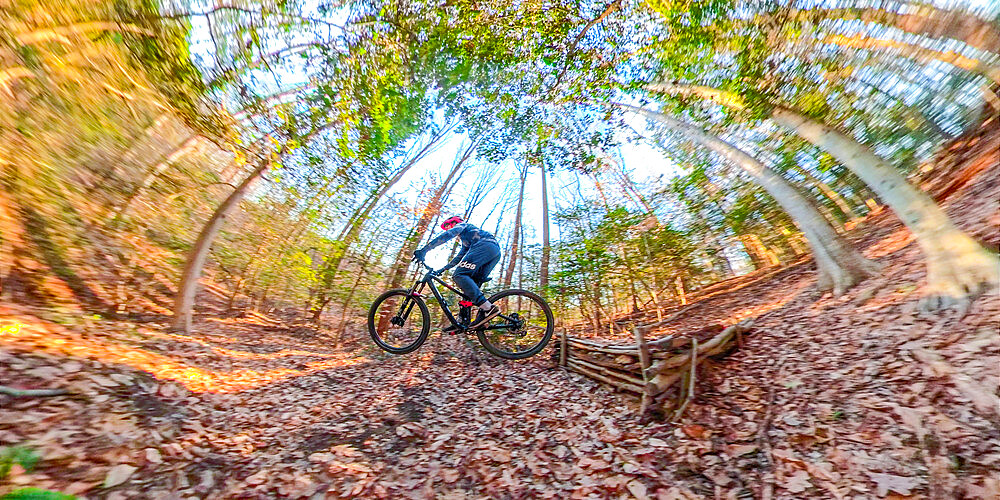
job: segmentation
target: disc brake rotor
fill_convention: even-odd
[[[523,320],[518,313],[514,313],[510,315],[510,320],[513,324],[513,328],[511,329],[511,333],[518,339],[525,337],[527,334],[527,330],[524,328],[525,322],[524,318]]]

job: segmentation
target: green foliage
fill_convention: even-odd
[[[79,497],[54,491],[31,487],[17,489],[0,497],[0,500],[75,500]]]
[[[42,457],[32,448],[25,446],[14,446],[12,447],[4,447],[0,448],[0,478],[6,477],[10,472],[12,466],[16,464],[20,466],[26,471],[30,472]]]
[[[175,21],[160,19],[160,4],[155,0],[116,0],[112,5],[117,18],[126,23],[132,23],[144,29],[145,33],[124,32],[115,36],[131,53],[136,69],[144,71],[157,88],[185,120],[195,129],[212,136],[221,137],[226,135],[226,128],[218,114],[208,112],[203,99],[207,90],[203,82],[202,74],[192,62],[187,35],[190,25],[184,20]]]

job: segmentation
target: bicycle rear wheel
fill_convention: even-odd
[[[427,339],[430,328],[430,316],[427,306],[420,298],[409,296],[409,290],[401,289],[394,289],[384,293],[375,300],[370,309],[368,317],[368,329],[373,340],[381,349],[394,354],[407,354],[419,348]]]
[[[511,289],[493,295],[488,300],[500,309],[500,314],[491,320],[485,327],[476,331],[479,340],[487,351],[494,355],[508,359],[523,359],[539,353],[547,344],[551,338],[554,328],[554,319],[548,304],[537,294],[523,290]]]

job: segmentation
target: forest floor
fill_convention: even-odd
[[[886,265],[885,272],[840,297],[815,296],[810,262],[798,263],[721,283],[704,292],[663,333],[756,317],[756,324],[743,349],[709,365],[699,377],[697,397],[679,422],[638,422],[635,399],[558,368],[547,353],[519,363],[492,358],[470,340],[436,334],[416,354],[394,357],[376,351],[357,320],[339,344],[323,333],[258,316],[229,319],[201,316],[190,336],[167,333],[165,323],[113,321],[0,303],[0,384],[21,389],[65,389],[69,394],[44,397],[0,396],[0,446],[29,445],[42,456],[31,472],[16,467],[0,485],[0,494],[22,485],[48,488],[89,498],[317,498],[354,496],[388,498],[1000,498],[1000,332],[1000,297],[994,292],[979,298],[964,316],[954,310],[926,317],[916,312],[925,271],[908,231],[887,211],[867,219],[851,236],[866,253]],[[943,203],[961,226],[995,249],[1000,242],[1000,133],[993,132],[942,154],[949,174],[928,189],[948,195]],[[949,190],[953,179],[974,170],[967,183]]]

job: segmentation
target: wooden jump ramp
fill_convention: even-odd
[[[637,341],[633,344],[616,344],[569,336],[563,329],[557,342],[560,366],[618,389],[640,395],[639,417],[642,421],[658,410],[676,420],[681,416],[694,394],[698,366],[707,359],[724,355],[743,345],[743,336],[753,328],[754,319],[748,319],[727,327],[713,325],[690,333],[669,335],[649,342],[645,337],[653,325],[636,325],[631,328]]]

